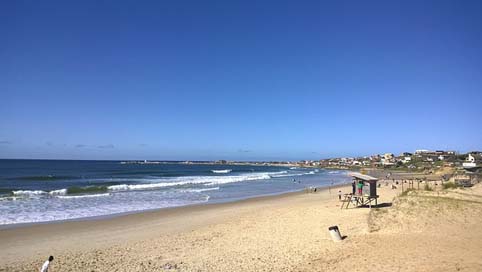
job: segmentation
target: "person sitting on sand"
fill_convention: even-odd
[[[47,261],[46,260],[42,267],[40,271],[41,272],[48,272],[50,263],[53,261],[54,257],[52,256],[50,256]]]

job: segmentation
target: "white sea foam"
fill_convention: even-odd
[[[99,194],[81,195],[73,195],[67,196],[61,195],[57,196],[58,198],[65,199],[71,199],[88,198],[101,197],[110,196],[110,194],[108,193],[102,193],[104,194]]]
[[[307,173],[290,173],[288,174],[274,174],[270,176],[273,178],[287,177],[296,176],[302,176],[306,174]]]
[[[123,184],[107,186],[108,190],[115,191],[145,190],[156,189],[160,188],[181,186],[201,184],[208,186],[250,181],[261,180],[265,180],[273,178],[296,176],[309,175],[315,174],[315,172],[313,171],[301,173],[291,173],[287,171],[281,171],[277,172],[270,172],[252,173],[239,175],[223,176],[194,176],[171,178],[163,178],[141,179],[142,184]],[[126,181],[137,181],[132,179],[122,179]],[[119,182],[119,179],[115,180]]]
[[[213,188],[197,189],[191,189],[181,190],[184,192],[198,192],[198,193],[202,192],[211,191],[218,190],[221,188],[219,187],[213,187]]]
[[[176,190],[160,192],[151,191],[124,193],[87,195],[57,196],[45,199],[37,198],[32,198],[27,201],[23,199],[22,205],[18,205],[15,201],[4,201],[0,207],[0,211],[7,210],[11,212],[3,213],[0,217],[0,225],[22,223],[44,222],[60,220],[73,219],[116,214],[121,213],[188,205],[206,202],[209,200],[209,196],[205,194],[185,194]]]
[[[54,195],[52,196],[59,195],[63,195],[67,194],[67,189],[58,189],[60,190],[55,190],[48,192],[40,190],[22,190],[12,191],[13,195],[17,196],[28,197],[33,197],[45,195]]]
[[[159,183],[139,184],[127,184],[113,185],[108,187],[107,186],[108,190],[115,191],[119,191],[140,190],[146,190],[159,188],[170,187],[186,185],[191,184],[196,184],[196,183],[188,181],[183,181],[185,182],[163,182]]]
[[[226,169],[222,170],[210,170],[214,173],[222,174],[229,173],[233,170],[231,169]]]
[[[108,187],[109,190],[116,191],[140,190],[144,190],[168,187],[182,186],[192,184],[203,184],[208,186],[215,185],[239,182],[257,180],[270,179],[272,174],[281,173],[281,172],[270,173],[266,172],[267,173],[262,173],[238,175],[234,176],[192,176],[188,177],[168,178],[150,179],[150,181],[158,181],[153,183],[131,184],[127,184],[113,185]],[[145,183],[148,180],[144,180]]]
[[[40,190],[19,190],[15,191],[12,191],[13,195],[18,196],[37,196],[47,194],[47,192]]]
[[[50,195],[66,195],[67,193],[67,189],[61,189],[59,190],[54,190],[49,192]]]
[[[130,179],[126,178],[118,179],[111,179],[112,181],[143,182],[135,184],[125,184],[113,185],[106,187],[111,191],[151,190],[160,188],[202,184],[202,185],[209,186],[248,181],[265,180],[275,178],[316,174],[313,171],[301,173],[297,172],[279,171],[277,172],[271,172],[251,173],[239,175],[221,176],[193,176],[170,178],[143,178]],[[48,192],[40,190],[18,190],[12,192],[14,196],[25,197],[36,197],[49,195],[54,196],[64,196],[68,195],[68,189],[60,189]],[[104,195],[102,194],[93,194],[93,196],[98,195]]]
[[[18,199],[22,199],[22,197],[11,196],[8,196],[4,197],[0,197],[0,201],[14,201]]]
[[[84,195],[69,195],[67,189],[63,189],[50,191],[46,190],[19,190],[3,200],[0,206],[0,225],[8,224],[51,221],[109,215],[113,214],[203,203],[211,197],[216,201],[242,198],[250,196],[254,193],[250,188],[249,183],[253,182],[257,184],[253,188],[260,188],[259,193],[283,192],[283,187],[278,189],[277,184],[278,179],[283,186],[289,181],[289,176],[295,176],[312,175],[311,169],[300,168],[295,170],[264,172],[249,172],[242,174],[230,174],[206,176],[174,177],[139,177],[131,178],[127,177],[106,179],[88,180],[96,184],[105,184],[105,182],[114,182],[121,185],[113,185],[108,188],[108,192],[100,192],[96,194],[92,192]],[[305,182],[318,182],[324,185],[323,176],[318,179],[306,176]],[[236,184],[237,181],[241,186],[221,186],[225,184]],[[321,171],[324,175],[325,171]]]

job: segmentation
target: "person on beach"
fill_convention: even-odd
[[[356,183],[354,180],[352,183],[352,195],[355,195],[356,191]]]
[[[338,198],[340,202],[341,200],[342,192],[340,189],[338,192]]]
[[[362,181],[361,180],[358,184],[358,194],[361,195],[362,195],[363,191],[363,187],[364,185]]]
[[[45,260],[45,262],[42,266],[40,272],[48,272],[50,263],[53,261],[54,257],[52,256],[50,256],[46,262]]]

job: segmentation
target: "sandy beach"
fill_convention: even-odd
[[[482,0],[454,1],[218,1],[7,1],[0,8],[0,181],[0,272],[345,272],[409,272],[482,271]]]
[[[300,192],[252,199],[230,203],[192,206],[140,213],[99,220],[78,221],[33,225],[0,230],[0,271],[37,271],[48,255],[54,255],[55,259],[49,271],[482,271],[482,238],[480,209],[482,205],[482,187],[478,184],[472,188],[450,190],[416,191],[396,197],[400,193],[400,188],[394,190],[387,186],[379,188],[381,208],[353,208],[341,210],[337,195],[338,189],[346,193],[351,192],[351,186],[320,190],[315,193]],[[328,231],[328,226],[337,225],[345,239],[338,243],[333,242]]]

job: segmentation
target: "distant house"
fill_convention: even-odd
[[[410,156],[407,156],[403,158],[402,163],[408,163],[412,161],[410,160],[412,160]]]
[[[391,153],[385,153],[384,156],[383,156],[385,160],[392,160],[394,157],[395,156]]]
[[[475,157],[471,154],[468,154],[467,159],[466,157],[464,164],[463,162],[462,166],[467,169],[474,168],[476,167],[476,161]]]
[[[384,166],[391,166],[396,164],[390,161],[391,160],[387,160],[383,158],[381,160],[381,164]]]
[[[474,163],[475,162],[475,158],[472,154],[468,154],[468,157],[466,158],[466,162],[470,162]]]

